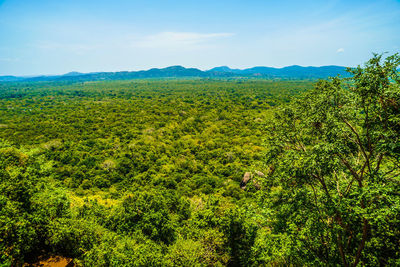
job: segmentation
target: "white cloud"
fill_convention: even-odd
[[[162,32],[152,35],[145,36],[134,41],[133,46],[137,47],[146,48],[198,48],[206,46],[208,43],[217,39],[229,37],[235,35],[231,33],[206,33],[184,32]]]
[[[338,48],[336,52],[339,53],[343,53],[345,51],[344,48],[339,48],[339,50]]]

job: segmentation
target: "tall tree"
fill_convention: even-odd
[[[299,259],[322,264],[341,264],[345,266],[356,266],[361,263],[374,265],[400,263],[400,195],[400,164],[400,78],[398,70],[400,59],[398,54],[386,58],[376,54],[363,66],[347,70],[352,74],[352,78],[342,79],[338,77],[318,82],[315,88],[293,103],[281,108],[270,128],[270,137],[267,141],[268,149],[267,162],[271,167],[269,182],[275,186],[272,206],[276,210],[273,231],[288,234],[293,240],[289,253]]]

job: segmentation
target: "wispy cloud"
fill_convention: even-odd
[[[339,48],[339,50],[338,48],[336,52],[339,53],[343,53],[345,51],[344,48]]]
[[[162,32],[152,35],[150,35],[139,38],[133,42],[133,46],[144,48],[198,48],[203,47],[207,45],[212,41],[214,41],[218,39],[230,37],[234,35],[233,33],[206,33],[184,32]]]

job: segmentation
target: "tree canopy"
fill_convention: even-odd
[[[275,122],[271,124],[267,144],[267,163],[271,168],[268,183],[272,186],[270,191],[271,207],[274,213],[273,232],[284,233],[292,239],[288,254],[314,264],[340,264],[344,266],[369,265],[392,265],[399,264],[400,250],[400,198],[399,194],[400,184],[399,154],[400,150],[400,77],[397,69],[400,63],[400,57],[396,54],[383,60],[382,55],[376,55],[363,66],[348,70],[353,76],[347,79],[335,78],[318,82],[314,88],[290,104],[281,108],[277,114]]]
[[[0,266],[17,266],[38,261],[37,257],[46,255],[67,257],[79,266],[299,266],[332,265],[355,266],[400,265],[400,97],[399,56],[374,55],[366,64],[349,70],[351,77],[335,77],[317,82],[250,79],[187,79],[81,82],[38,82],[0,83]]]

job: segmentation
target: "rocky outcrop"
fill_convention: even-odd
[[[259,190],[260,188],[261,190],[261,186],[257,178],[265,177],[265,174],[259,171],[255,170],[254,172],[245,172],[245,173],[242,180],[240,184],[241,189],[245,189],[247,184],[250,182],[252,182],[255,188]]]
[[[245,189],[247,184],[250,180],[252,178],[252,174],[249,172],[245,172],[245,173],[242,180],[240,184],[240,187],[243,189]]]

